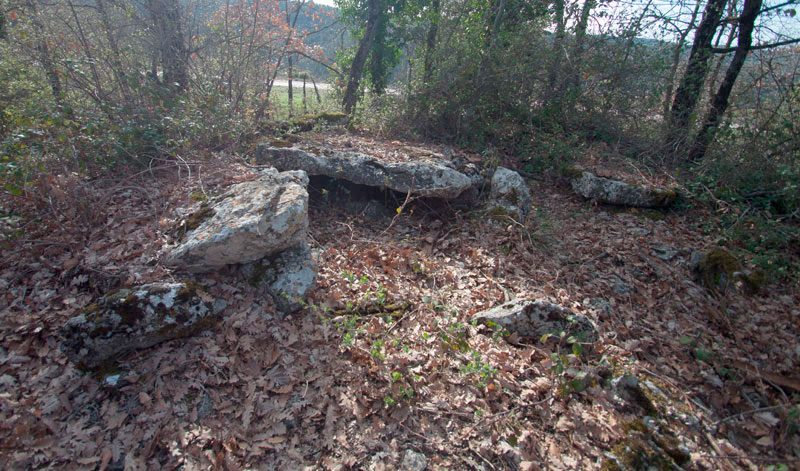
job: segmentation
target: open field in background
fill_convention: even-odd
[[[293,115],[296,116],[308,113],[314,113],[325,110],[338,110],[339,104],[335,98],[330,84],[317,82],[317,87],[318,97],[313,85],[310,80],[306,82],[305,93],[305,106],[303,95],[303,82],[295,80],[293,83]],[[274,119],[279,120],[284,120],[289,119],[288,80],[282,79],[278,79],[275,83],[270,100],[272,106]]]

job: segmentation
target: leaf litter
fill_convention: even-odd
[[[187,177],[185,168],[136,183],[87,183],[70,176],[38,181],[38,194],[12,200],[21,213],[35,214],[18,239],[4,241],[0,277],[0,459],[12,469],[399,469],[408,453],[422,453],[428,469],[606,469],[630,436],[671,437],[688,457],[681,469],[767,469],[777,463],[796,468],[800,454],[797,426],[799,304],[797,286],[771,287],[769,296],[746,296],[734,290],[716,297],[695,282],[689,268],[690,251],[712,247],[715,240],[695,229],[708,215],[702,209],[667,212],[661,221],[580,201],[559,178],[531,182],[535,205],[526,221],[488,220],[476,210],[417,200],[403,210],[390,227],[339,212],[331,203],[311,198],[309,238],[319,264],[319,274],[305,310],[283,318],[233,267],[196,277],[209,294],[229,302],[222,322],[201,336],[169,342],[122,359],[115,370],[97,376],[77,371],[59,350],[58,328],[77,311],[114,287],[182,277],[157,263],[176,221],[196,208],[201,198],[258,175],[253,168],[228,156],[206,159]],[[546,299],[595,320],[602,336],[580,356],[563,350],[563,345],[510,336],[470,322],[474,314],[515,297]],[[425,148],[395,141],[382,142],[350,135],[328,137],[333,146],[378,152],[405,159]],[[616,384],[633,375],[647,400],[623,400]],[[430,155],[455,153],[453,149],[429,148]]]

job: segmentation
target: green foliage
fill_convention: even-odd
[[[484,388],[490,383],[497,374],[498,370],[483,359],[480,353],[476,351],[472,351],[470,360],[466,364],[461,367],[461,372],[464,374],[475,378],[475,384],[480,388]]]

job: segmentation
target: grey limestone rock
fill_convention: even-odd
[[[296,245],[305,238],[308,226],[308,194],[306,190],[308,178],[304,171],[280,172],[268,168],[259,179],[231,186],[226,193],[213,199],[192,217],[194,224],[187,226],[180,243],[167,254],[165,263],[195,272],[210,271],[229,264],[252,262],[280,252]]]
[[[402,462],[400,466],[400,470],[405,471],[425,471],[427,465],[425,455],[421,453],[411,450],[407,450],[404,455]]]
[[[648,186],[633,185],[620,181],[597,176],[589,172],[583,171],[579,178],[571,179],[571,185],[574,191],[586,199],[594,199],[605,204],[652,208],[662,208],[669,207],[677,197],[676,190],[669,188],[659,188]]]
[[[291,313],[303,307],[303,300],[309,289],[313,286],[317,271],[317,266],[312,257],[309,247],[304,241],[296,246],[284,251],[277,255],[244,265],[242,270],[250,283],[267,291],[272,297],[279,311],[286,313]]]
[[[312,176],[321,175],[349,181],[358,184],[389,189],[404,193],[411,191],[415,194],[425,197],[434,197],[446,199],[455,199],[475,184],[476,180],[454,169],[446,161],[435,159],[428,159],[404,162],[386,162],[371,156],[359,153],[328,150],[319,150],[320,156],[300,149],[274,147],[268,144],[262,144],[257,147],[255,156],[257,163],[271,165],[280,170],[302,170]]]
[[[69,320],[61,330],[63,341],[60,349],[81,368],[93,369],[132,351],[146,348],[171,339],[182,338],[212,327],[225,305],[224,301],[208,302],[208,295],[202,292],[202,287],[192,282],[175,283],[152,283],[128,289],[119,289],[104,296]]]
[[[581,342],[595,342],[598,338],[598,333],[595,326],[588,318],[574,313],[570,310],[561,306],[542,300],[514,299],[503,304],[474,315],[472,319],[485,324],[491,322],[512,333],[516,333],[521,336],[539,338],[546,334],[557,333],[564,331],[569,335],[577,336]]]
[[[531,196],[524,179],[516,172],[507,168],[499,167],[495,172],[492,178],[490,196],[488,207],[490,213],[499,210],[521,219],[526,215],[531,204]]]

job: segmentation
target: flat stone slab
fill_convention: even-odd
[[[168,252],[165,258],[165,264],[195,272],[211,271],[226,265],[252,262],[280,252],[296,245],[305,239],[308,226],[308,177],[304,171],[280,172],[274,169],[267,169],[259,179],[231,186],[223,195],[214,198],[202,206],[200,210],[187,218],[184,226],[185,232],[177,245]]]
[[[574,178],[570,183],[574,191],[586,199],[593,199],[605,204],[650,208],[667,208],[678,198],[675,189],[647,186],[633,185],[620,181],[597,176],[589,172],[583,171],[578,178]]]
[[[317,272],[317,265],[312,258],[310,250],[306,242],[302,242],[296,246],[284,251],[277,255],[244,265],[242,269],[250,284],[266,290],[272,297],[278,310],[284,313],[291,313],[304,307],[304,299],[306,294],[313,285]]]
[[[474,315],[472,319],[486,325],[493,324],[523,337],[531,337],[538,340],[546,334],[558,334],[563,331],[569,336],[577,336],[579,341],[592,343],[598,339],[598,333],[593,323],[587,318],[577,314],[566,308],[546,301],[525,299],[515,299]]]
[[[79,368],[94,369],[133,351],[147,348],[168,340],[185,337],[213,327],[225,305],[224,301],[209,302],[203,299],[208,297],[197,284],[189,282],[175,283],[156,283],[143,285],[133,288],[116,290],[100,298],[96,304],[90,305],[68,321],[60,331],[64,339],[60,348]]]
[[[330,150],[322,150],[323,155],[316,155],[300,149],[276,147],[266,144],[262,144],[257,147],[255,155],[257,163],[270,165],[282,171],[293,170],[302,170],[311,176],[321,175],[349,181],[358,184],[389,189],[404,193],[410,191],[419,196],[455,199],[476,184],[476,180],[450,167],[447,161],[435,159],[401,162],[387,162],[365,154]]]

